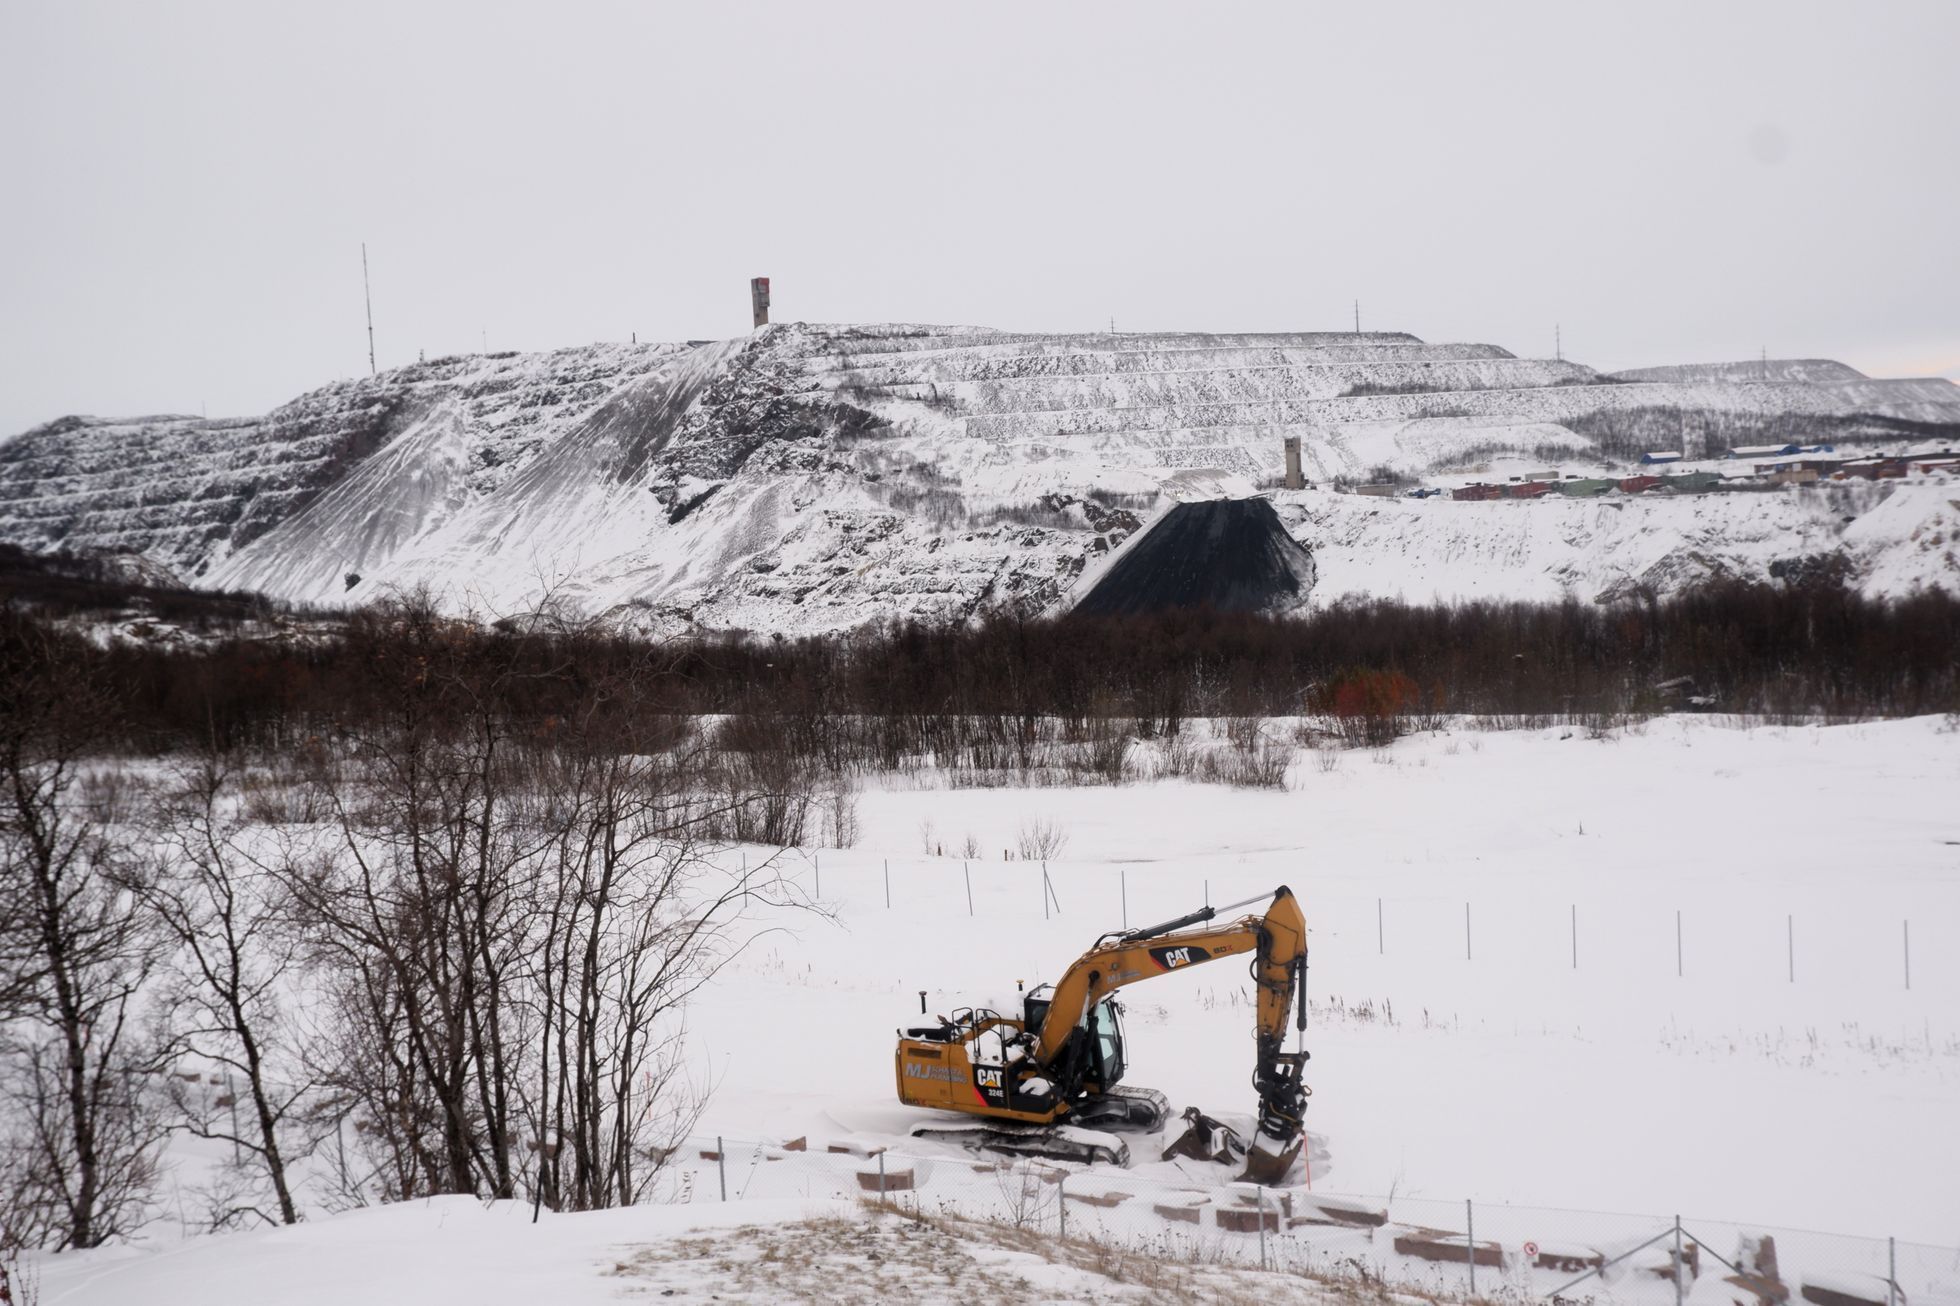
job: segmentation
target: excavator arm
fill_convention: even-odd
[[[1230,956],[1254,953],[1251,970],[1256,986],[1256,1050],[1254,1084],[1259,1100],[1259,1126],[1248,1155],[1247,1178],[1257,1182],[1277,1182],[1300,1152],[1307,1089],[1301,1077],[1306,1051],[1283,1051],[1290,1013],[1299,1029],[1305,1029],[1306,924],[1298,902],[1287,886],[1279,887],[1263,915],[1249,915],[1223,925],[1204,929],[1220,912],[1263,900],[1263,896],[1221,908],[1207,908],[1159,925],[1107,935],[1073,964],[1055,986],[1037,1037],[1033,1060],[1045,1068],[1061,1062],[1094,1006],[1119,988]]]
[[[1190,929],[1245,903],[1201,910],[1156,926],[1109,935],[1075,961],[1054,986],[1047,1013],[1039,1031],[1035,1057],[1041,1064],[1052,1064],[1072,1032],[1095,1004],[1119,988],[1225,957],[1256,951],[1253,974],[1258,986],[1258,1033],[1282,1040],[1306,957],[1306,926],[1297,900],[1284,885],[1271,895],[1271,905],[1263,916],[1250,915],[1212,929]],[[1265,895],[1246,902],[1265,901]]]

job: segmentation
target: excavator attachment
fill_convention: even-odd
[[[1302,1150],[1303,1136],[1296,1135],[1290,1142],[1274,1139],[1263,1133],[1256,1133],[1250,1145],[1235,1129],[1191,1106],[1183,1112],[1186,1130],[1161,1153],[1166,1160],[1176,1157],[1231,1166],[1244,1165],[1237,1181],[1273,1186],[1282,1185]]]
[[[1235,1130],[1194,1107],[1189,1107],[1182,1113],[1187,1127],[1180,1136],[1165,1148],[1162,1154],[1165,1159],[1177,1157],[1236,1166],[1248,1153],[1247,1143]]]
[[[1245,1167],[1238,1180],[1268,1186],[1282,1185],[1302,1149],[1304,1138],[1296,1135],[1288,1144],[1271,1139],[1263,1134],[1256,1134],[1253,1143],[1245,1152]]]

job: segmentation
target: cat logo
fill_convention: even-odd
[[[1190,949],[1181,947],[1166,950],[1163,962],[1167,969],[1172,969],[1187,964],[1190,960]]]
[[[1003,1071],[997,1068],[975,1068],[975,1081],[977,1086],[983,1089],[998,1091],[1003,1087]]]
[[[1209,960],[1213,957],[1210,951],[1202,947],[1189,945],[1151,948],[1149,954],[1163,970],[1169,971]]]

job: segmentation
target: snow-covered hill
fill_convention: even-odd
[[[1770,427],[1901,439],[1960,423],[1960,389],[1942,379],[1880,381],[1820,360],[1663,367],[1606,378],[1572,361],[1519,359],[1490,344],[1431,344],[1397,333],[1058,335],[910,325],[829,327],[795,324],[737,341],[591,346],[539,354],[445,358],[323,388],[258,419],[63,419],[0,443],[0,539],[36,548],[133,551],[197,584],[252,588],[304,602],[360,601],[403,586],[432,585],[452,604],[508,614],[546,598],[647,628],[835,629],[896,616],[951,617],[999,604],[1044,610],[1066,602],[1086,568],[1176,499],[1249,493],[1278,481],[1284,437],[1300,436],[1309,480],[1366,479],[1382,469],[1423,478],[1514,458],[1584,470],[1625,463],[1626,448],[1598,443],[1615,423],[1721,445]],[[1864,584],[1887,591],[1924,583],[1960,588],[1948,490],[1922,484],[1896,494],[1739,495],[1620,503],[1393,503],[1313,491],[1278,496],[1295,536],[1323,553],[1321,593],[1611,595],[1632,579],[1664,589],[1714,571],[1756,576],[1781,559],[1842,552]]]

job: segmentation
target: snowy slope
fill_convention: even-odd
[[[902,616],[953,618],[997,605],[1046,610],[1141,523],[1175,500],[1247,493],[1279,477],[1284,436],[1299,436],[1309,480],[1367,479],[1382,467],[1418,478],[1507,458],[1599,470],[1595,430],[1614,415],[1739,430],[1767,420],[1835,435],[1848,422],[1960,425],[1960,389],[1943,380],[1876,380],[1822,359],[1680,366],[1603,377],[1569,360],[1520,359],[1491,344],[1428,343],[1400,333],[1065,335],[908,325],[771,327],[744,341],[592,346],[542,354],[452,357],[329,386],[258,419],[63,419],[0,444],[0,539],[33,547],[133,551],[196,583],[252,588],[300,602],[358,601],[425,584],[454,606],[509,614],[550,598],[573,610],[662,631],[695,625],[817,632]],[[1632,573],[1663,589],[1715,569],[1755,575],[1776,559],[1840,549],[1862,582],[1889,592],[1921,583],[1960,587],[1938,518],[1943,498],[1913,493],[1864,530],[1788,495],[1635,504],[1643,562],[1631,572],[1622,532],[1597,504],[1424,505],[1416,516],[1323,494],[1291,499],[1296,537],[1336,553],[1323,593],[1612,593]]]

